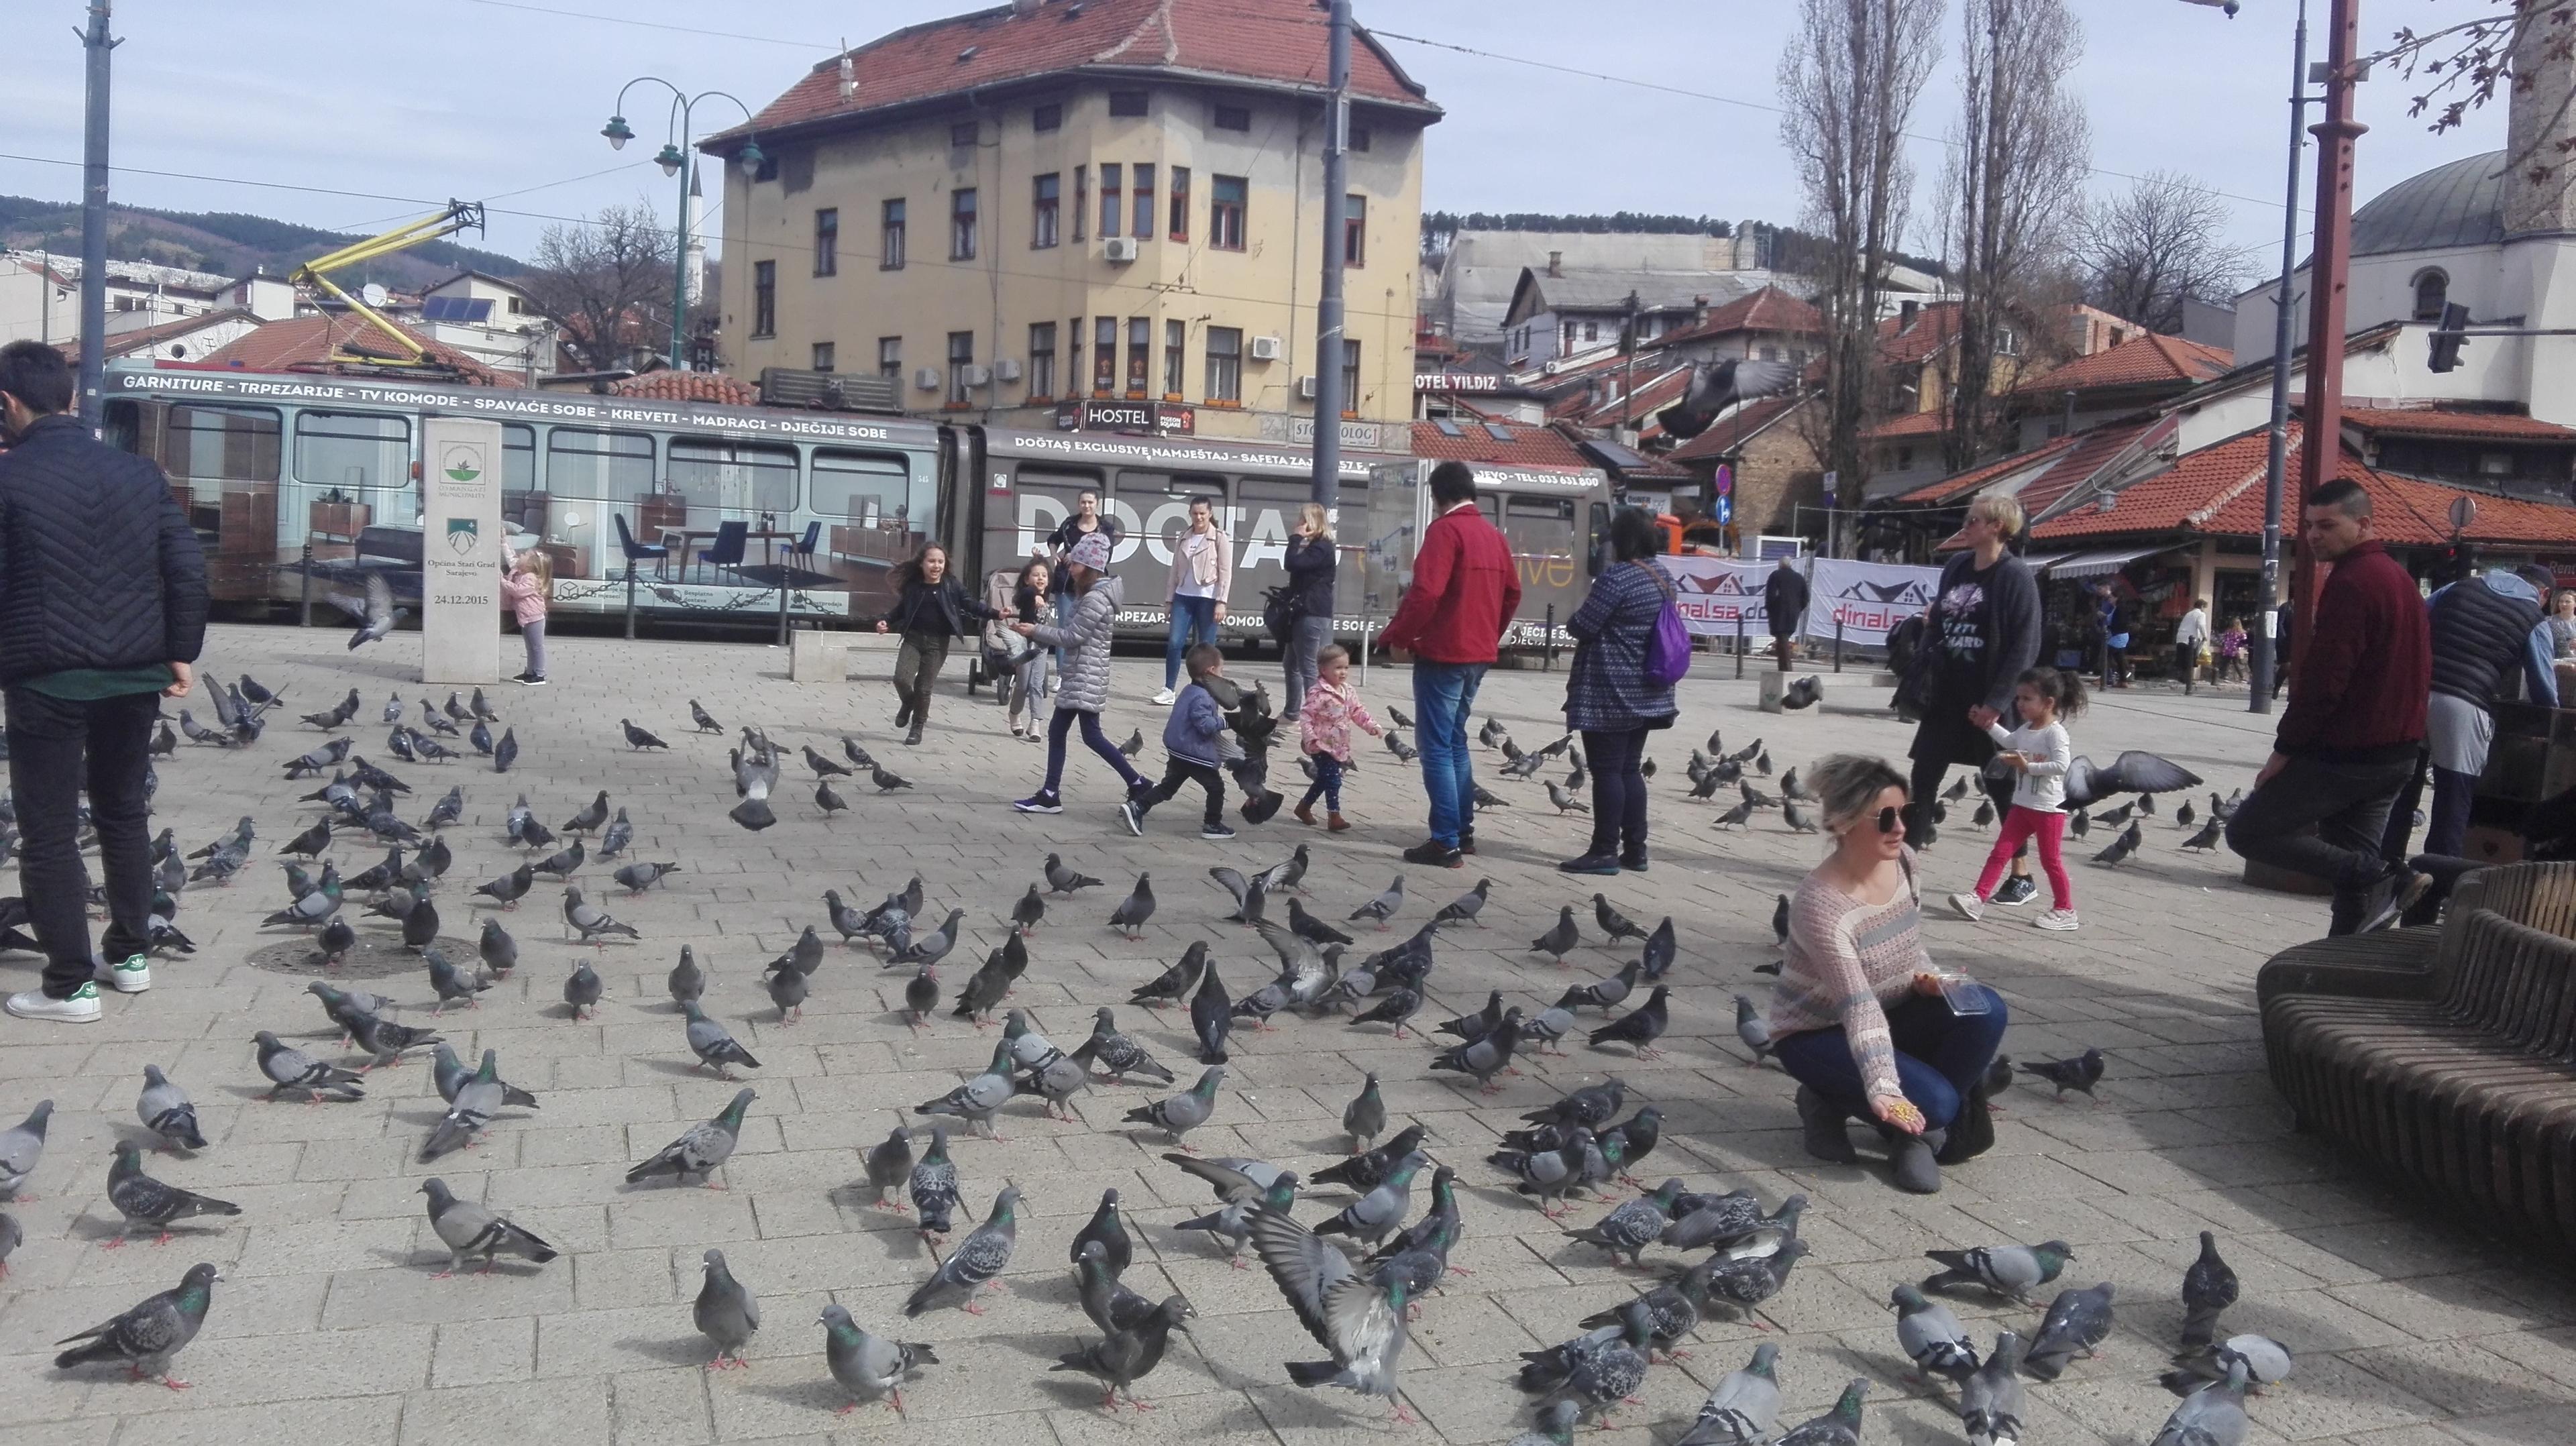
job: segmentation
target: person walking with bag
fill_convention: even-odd
[[[1187,649],[1196,643],[1219,644],[1219,625],[1225,620],[1232,573],[1232,540],[1215,525],[1211,498],[1194,496],[1188,504],[1188,525],[1172,546],[1165,687],[1152,699],[1157,705],[1172,706]]]
[[[2006,550],[2006,542],[2022,528],[2022,510],[2013,498],[1986,493],[1972,502],[1961,531],[1969,547],[1946,562],[1930,614],[1924,648],[1907,675],[1907,702],[1920,718],[1909,752],[1913,765],[1906,828],[1908,847],[1928,848],[1938,836],[1931,810],[1949,766],[1963,764],[1982,771],[1997,745],[1968,715],[1972,707],[2010,716],[2018,677],[2036,661],[2042,628],[2037,584],[2026,563]],[[2012,873],[1991,901],[2019,906],[2036,896],[2025,845],[2015,853]],[[1999,819],[2010,813],[2012,779],[1980,775]]]
[[[902,703],[894,723],[909,730],[903,741],[911,746],[922,742],[933,688],[954,638],[976,635],[976,624],[998,616],[995,609],[969,595],[962,581],[949,571],[947,550],[934,542],[894,572],[899,589],[894,608],[876,624],[877,633],[899,632],[903,637],[893,681]]]
[[[1569,673],[1565,713],[1569,730],[1580,731],[1592,781],[1593,833],[1585,854],[1557,865],[1563,873],[1604,876],[1647,869],[1648,796],[1641,768],[1648,734],[1671,726],[1677,714],[1673,685],[1670,657],[1658,657],[1658,634],[1674,598],[1673,585],[1651,559],[1661,538],[1650,517],[1639,508],[1620,508],[1607,526],[1613,562],[1598,576],[1566,626],[1577,642]],[[1687,632],[1680,639],[1680,665],[1688,666]]]
[[[1095,531],[1075,543],[1064,562],[1071,591],[1078,601],[1070,626],[1060,628],[1026,622],[1011,623],[1012,630],[1040,645],[1065,649],[1072,660],[1058,687],[1054,713],[1048,729],[1048,760],[1043,785],[1033,794],[1012,804],[1020,813],[1062,814],[1060,789],[1070,734],[1079,726],[1085,744],[1120,776],[1126,785],[1125,799],[1140,798],[1153,787],[1105,735],[1100,719],[1108,697],[1111,641],[1124,594],[1120,578],[1107,574],[1113,548],[1107,537]]]
[[[1429,798],[1429,838],[1402,853],[1406,862],[1457,869],[1475,848],[1473,829],[1475,784],[1466,728],[1482,678],[1498,657],[1500,640],[1518,606],[1522,590],[1509,544],[1476,505],[1474,472],[1455,460],[1436,465],[1427,483],[1436,517],[1426,529],[1415,560],[1413,580],[1379,637],[1382,646],[1411,650],[1420,764]]]
[[[1047,596],[1051,599],[1054,623],[1060,629],[1070,627],[1078,600],[1065,565],[1073,546],[1083,537],[1096,533],[1105,534],[1114,553],[1123,540],[1123,528],[1115,516],[1104,512],[1098,492],[1087,488],[1076,494],[1074,511],[1048,536],[1046,556],[1052,567]],[[1065,649],[1056,649],[1054,663],[1059,682],[1070,660]]]
[[[1327,510],[1319,503],[1302,504],[1295,532],[1288,542],[1283,564],[1288,576],[1286,600],[1295,613],[1283,642],[1284,688],[1283,722],[1299,721],[1303,697],[1316,684],[1320,651],[1332,640],[1334,599],[1337,570],[1337,547]]]
[[[1784,673],[1791,669],[1810,594],[1806,578],[1796,571],[1796,557],[1785,555],[1778,559],[1775,569],[1765,580],[1763,592],[1767,624],[1774,639],[1776,668]]]

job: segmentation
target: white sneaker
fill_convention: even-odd
[[[1168,707],[1174,705],[1177,695],[1172,689],[1166,688],[1154,695],[1151,701],[1154,705]]]
[[[1955,912],[1968,921],[1981,921],[1984,911],[1984,902],[1971,893],[1954,893],[1949,896],[1949,901]]]
[[[138,954],[112,966],[100,960],[94,976],[98,982],[107,983],[119,993],[134,994],[144,992],[152,986],[147,956]]]
[[[2079,928],[2077,912],[2071,909],[2051,909],[2034,918],[2033,924],[2036,928],[2058,931],[2073,931]]]
[[[10,995],[5,1002],[6,1012],[17,1017],[71,1023],[97,1022],[103,1015],[96,982],[83,983],[73,996],[67,999],[54,999],[39,989]]]

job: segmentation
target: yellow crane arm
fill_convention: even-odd
[[[398,360],[336,351],[329,359],[335,363],[422,366],[431,364],[425,350],[403,329],[331,280],[328,274],[472,228],[480,235],[486,218],[482,203],[452,200],[445,210],[313,259],[296,267],[287,278],[291,284],[313,286],[336,298],[376,328],[405,354]]]

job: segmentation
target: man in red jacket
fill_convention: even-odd
[[[2424,739],[2431,678],[2431,647],[2426,609],[2416,583],[2374,538],[2371,498],[2356,482],[2337,478],[2311,493],[2303,512],[2303,535],[2314,561],[2332,564],[2301,647],[2300,669],[2277,730],[2275,749],[2227,826],[2228,845],[2243,857],[2330,881],[2334,891],[2329,934],[2347,934],[2386,926],[2420,895],[2429,880],[2382,856],[2381,842],[2391,805],[2416,768]]]
[[[1435,466],[1428,483],[1436,516],[1426,530],[1415,560],[1412,582],[1380,637],[1381,645],[1412,651],[1419,758],[1430,802],[1429,839],[1402,854],[1407,862],[1451,868],[1462,867],[1462,852],[1474,851],[1473,820],[1475,785],[1467,733],[1476,693],[1520,600],[1521,586],[1508,543],[1475,506],[1475,475],[1465,464],[1451,460]]]

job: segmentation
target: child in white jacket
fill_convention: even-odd
[[[1998,837],[1973,892],[1949,896],[1954,909],[1969,920],[1979,919],[2010,858],[2025,840],[2035,839],[2042,866],[2051,886],[2053,907],[2032,922],[2039,928],[2071,932],[2078,927],[2070,879],[2061,857],[2065,822],[2065,779],[2072,756],[2070,739],[2062,719],[2081,713],[2086,701],[2081,681],[2074,673],[2038,666],[2023,672],[2017,680],[2015,702],[2021,726],[2007,733],[1998,714],[1981,707],[1969,709],[1971,721],[1986,730],[1999,747],[1996,761],[2020,774]]]

